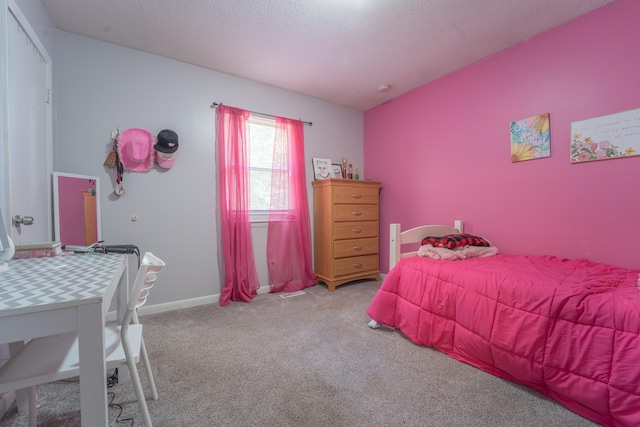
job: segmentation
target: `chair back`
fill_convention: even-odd
[[[123,321],[123,326],[128,325],[135,310],[145,304],[151,288],[157,279],[157,275],[166,264],[159,258],[150,252],[146,252],[144,255],[133,284],[129,298],[125,315]]]

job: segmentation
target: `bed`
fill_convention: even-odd
[[[432,347],[454,358],[497,376],[531,387],[584,417],[604,425],[617,426],[640,426],[640,271],[592,262],[585,259],[570,260],[551,256],[521,256],[496,253],[491,256],[467,257],[453,261],[424,256],[422,243],[426,237],[446,238],[464,233],[461,220],[453,226],[422,226],[402,232],[399,224],[391,224],[390,270],[367,310],[371,327],[386,326],[400,330],[414,344]],[[407,244],[413,244],[410,250],[403,252]]]

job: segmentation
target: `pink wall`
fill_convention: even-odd
[[[570,165],[569,158],[571,122],[619,112],[640,107],[640,0],[618,0],[593,12],[365,112],[365,168],[369,179],[381,181],[381,270],[388,271],[389,223],[399,222],[406,228],[424,224],[453,224],[454,219],[465,220],[465,231],[488,238],[505,254],[547,254],[571,258],[581,258],[628,267],[640,268],[640,156]],[[551,157],[515,163],[510,158],[510,121],[550,112]]]

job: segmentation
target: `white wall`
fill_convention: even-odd
[[[204,298],[213,301],[220,291],[216,224],[215,111],[208,106],[214,101],[241,108],[314,122],[312,127],[305,126],[305,147],[309,200],[312,201],[312,157],[332,158],[335,162],[343,156],[363,168],[363,112],[298,94],[150,54],[56,30],[54,65],[54,105],[56,121],[54,140],[54,170],[65,172],[97,176],[101,179],[102,237],[109,244],[133,243],[143,251],[152,251],[168,263],[150,299],[150,305],[182,300]],[[124,182],[125,194],[118,199],[113,193],[114,175],[102,165],[110,148],[110,133],[117,128],[124,130],[132,127],[144,128],[155,134],[165,128],[177,131],[180,143],[179,156],[172,169],[165,171],[155,168],[146,173],[125,173]],[[254,231],[254,241],[261,285],[268,285],[265,256],[266,227],[256,227]],[[131,220],[132,214],[140,217],[136,223]]]

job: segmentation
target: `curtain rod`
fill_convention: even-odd
[[[272,118],[275,118],[280,117],[274,115],[263,113],[251,111],[248,111],[252,114],[254,114]],[[214,109],[219,105],[223,105],[220,103],[213,102],[210,106],[210,108]],[[309,122],[300,120],[305,124],[303,125],[312,126],[312,122]],[[293,120],[295,119],[291,119],[289,120]]]

